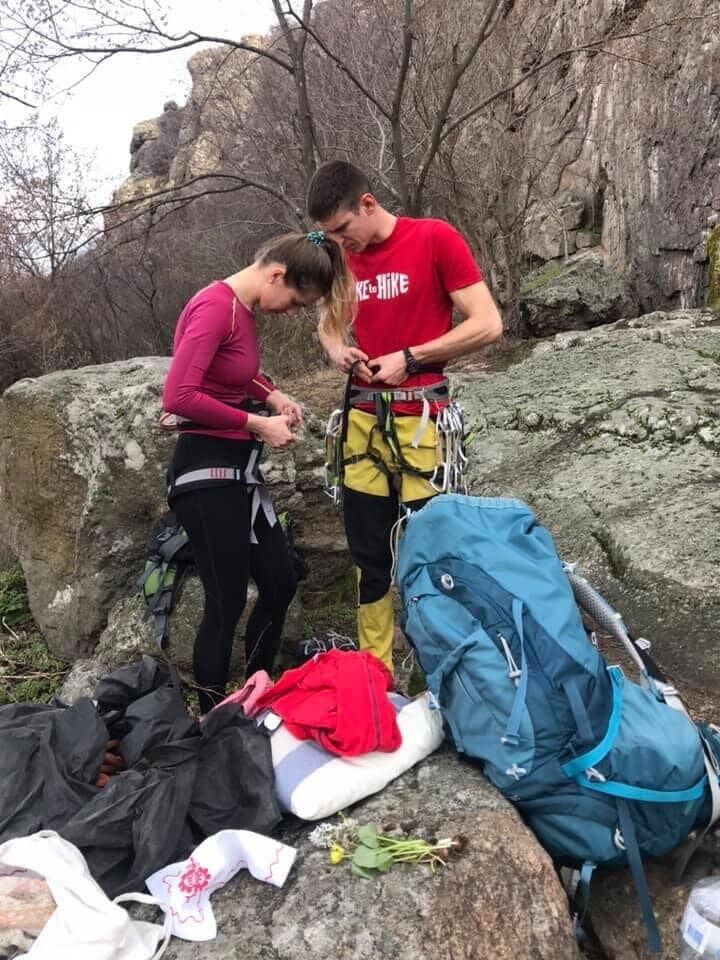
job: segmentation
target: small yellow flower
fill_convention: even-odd
[[[333,843],[330,849],[329,856],[329,860],[332,865],[337,865],[345,858],[346,852],[344,848],[339,843]]]

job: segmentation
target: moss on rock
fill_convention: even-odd
[[[707,297],[707,305],[716,311],[720,311],[720,223],[711,232],[707,241],[707,251],[709,263],[709,281]]]

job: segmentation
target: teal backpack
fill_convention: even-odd
[[[695,726],[674,689],[654,667],[645,646],[631,640],[621,619],[581,576],[558,558],[552,538],[524,503],[513,500],[440,495],[409,517],[400,542],[396,578],[401,593],[403,629],[416,652],[429,689],[443,713],[449,737],[459,751],[482,762],[485,775],[515,805],[555,862],[579,870],[576,904],[579,928],[593,870],[598,865],[630,867],[646,924],[650,950],[660,951],[660,940],[643,871],[642,857],[658,857],[680,844],[695,829],[705,830],[720,817],[720,730]],[[584,625],[578,603],[599,626],[622,641],[639,670],[640,684],[627,679],[620,667],[608,665]]]

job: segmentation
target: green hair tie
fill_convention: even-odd
[[[306,239],[316,246],[320,246],[325,242],[326,236],[324,231],[320,230],[314,230],[316,231],[311,231],[306,234]]]

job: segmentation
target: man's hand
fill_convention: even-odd
[[[275,413],[285,415],[288,419],[289,426],[294,427],[301,427],[303,424],[303,414],[301,406],[280,390],[275,389],[267,396],[266,401],[267,406]]]
[[[363,351],[356,347],[340,344],[328,350],[328,355],[332,363],[337,369],[346,374],[350,372],[351,367],[353,367],[353,372],[362,380],[368,383],[372,382],[372,373],[367,365],[368,357]]]
[[[368,365],[372,373],[371,383],[380,383],[396,386],[402,383],[408,377],[405,358],[403,351],[398,351],[393,353],[369,360]]]

